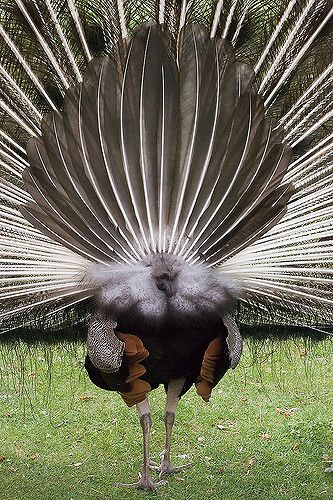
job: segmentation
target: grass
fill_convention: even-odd
[[[247,349],[238,369],[229,372],[216,389],[210,404],[202,403],[193,389],[182,399],[176,421],[172,451],[175,465],[193,461],[192,467],[169,479],[169,484],[158,491],[160,499],[194,500],[199,499],[290,500],[333,499],[333,473],[324,472],[333,458],[333,346],[331,342],[318,344],[309,353],[306,346],[289,341],[282,344],[274,353],[260,356],[261,363],[251,364],[257,352]],[[37,360],[31,363],[27,352],[21,353],[21,359],[14,358],[14,365],[4,360],[1,365],[0,418],[0,500],[78,500],[133,499],[146,498],[146,493],[116,488],[114,481],[135,481],[141,462],[141,434],[135,410],[128,410],[118,395],[97,389],[87,379],[82,368],[83,348],[74,355],[65,346],[53,349],[52,379],[49,385],[45,351],[39,349]],[[158,460],[164,438],[162,416],[164,400],[163,391],[159,389],[151,395],[151,406],[154,425],[152,439],[152,459]],[[24,381],[19,363],[24,365]]]

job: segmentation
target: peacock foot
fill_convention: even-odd
[[[160,480],[162,476],[169,475],[179,472],[193,465],[192,463],[182,465],[182,466],[173,467],[168,459],[163,458],[161,464],[158,466],[152,466],[150,467],[159,473],[159,476]]]
[[[116,483],[115,486],[133,488],[131,489],[136,489],[143,490],[149,492],[149,491],[156,494],[157,493],[157,489],[159,486],[163,486],[167,485],[167,481],[165,480],[161,480],[157,482],[153,481],[150,475],[151,474],[139,473],[139,478],[138,482],[134,483]]]

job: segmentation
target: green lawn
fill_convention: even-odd
[[[248,347],[240,365],[234,372],[230,371],[215,390],[211,402],[205,405],[192,389],[181,401],[175,427],[173,453],[175,465],[193,461],[192,467],[169,479],[168,485],[160,489],[158,495],[162,499],[192,500],[199,499],[289,500],[333,499],[333,472],[325,472],[333,458],[333,342],[317,344],[309,352],[304,345],[287,341],[272,355],[260,352],[260,363],[252,365],[256,352]],[[53,352],[52,378],[50,385],[45,360],[47,353],[39,349],[37,363],[31,363],[27,351],[8,368],[7,361],[1,361],[0,419],[0,500],[97,500],[146,498],[146,493],[116,488],[114,482],[135,480],[141,464],[141,433],[134,408],[129,411],[118,395],[97,389],[88,380],[82,367],[83,349],[79,348],[75,355],[67,347],[56,347]],[[160,388],[150,397],[154,425],[152,439],[152,458],[157,461],[164,441],[163,415],[164,393]],[[23,384],[19,376],[22,359],[25,367]]]

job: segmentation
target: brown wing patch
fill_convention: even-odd
[[[129,372],[125,382],[129,384],[130,388],[129,391],[120,393],[125,402],[128,406],[132,406],[144,400],[151,389],[150,383],[139,379],[146,371],[145,367],[140,363],[150,354],[144,346],[141,340],[137,337],[135,335],[119,333],[117,331],[117,337],[125,343],[124,353],[127,359]]]
[[[217,364],[221,356],[223,347],[219,336],[210,343],[205,352],[198,381],[196,383],[196,388],[198,395],[202,397],[205,402],[208,402],[210,398],[214,381],[214,375]]]

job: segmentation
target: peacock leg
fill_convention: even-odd
[[[147,398],[142,402],[137,404],[137,408],[140,419],[140,423],[143,431],[143,446],[144,456],[142,472],[139,474],[139,478],[138,482],[134,483],[117,483],[117,486],[121,486],[149,491],[156,493],[157,487],[163,485],[167,484],[167,481],[163,480],[155,483],[151,477],[151,463],[149,455],[149,446],[151,426],[151,417],[149,405]]]
[[[168,386],[166,406],[165,411],[164,418],[166,434],[165,447],[162,456],[162,461],[159,467],[154,467],[159,473],[160,478],[164,475],[166,475],[178,472],[192,465],[193,464],[188,464],[176,467],[173,467],[170,462],[171,439],[177,406],[179,401],[181,392],[183,388],[185,380],[183,379],[179,379],[175,380],[171,380]]]

